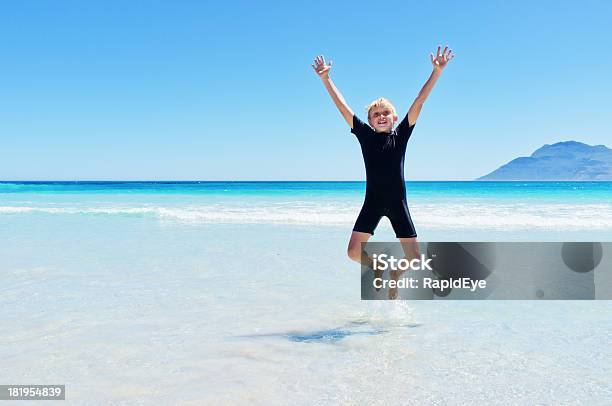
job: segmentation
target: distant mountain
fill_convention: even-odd
[[[500,167],[494,171],[477,179],[481,180],[612,180],[612,150],[603,145],[592,146],[574,141],[556,143],[551,145],[547,144],[537,150],[529,157],[519,157]]]

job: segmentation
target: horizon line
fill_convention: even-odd
[[[283,182],[306,183],[336,183],[340,182],[353,183],[366,183],[366,180],[134,180],[106,179],[104,180],[0,180],[0,183],[55,183],[59,182],[68,183],[111,183],[115,182],[130,183],[224,183],[279,183]],[[606,180],[588,180],[558,179],[552,180],[548,179],[538,180],[523,180],[519,179],[511,180],[486,180],[482,179],[462,180],[427,180],[422,179],[418,180],[407,180],[404,182],[612,182],[612,179]]]

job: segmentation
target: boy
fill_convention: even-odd
[[[384,98],[377,99],[368,106],[368,120],[369,126],[357,118],[329,77],[332,63],[326,64],[323,56],[316,57],[312,66],[322,81],[335,104],[360,143],[366,169],[366,193],[365,200],[352,232],[348,247],[348,255],[353,261],[361,262],[362,245],[371,237],[382,216],[388,217],[407,257],[413,258],[418,256],[417,235],[407,207],[403,165],[406,146],[422,107],[446,65],[454,56],[447,45],[443,51],[439,45],[436,56],[430,54],[433,71],[405,116],[394,131],[393,128],[398,119],[395,108],[390,101]],[[368,263],[362,265],[372,266],[371,258],[363,256]]]

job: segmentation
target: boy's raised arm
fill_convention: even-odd
[[[437,55],[430,54],[431,62],[433,66],[433,71],[410,108],[408,112],[408,121],[410,126],[415,124],[417,120],[423,105],[448,62],[455,56],[450,49],[446,45],[441,54],[441,47],[438,45]]]
[[[315,58],[312,66],[316,73],[317,73],[338,109],[351,129],[353,128],[353,112],[346,102],[340,91],[335,86],[329,75],[329,70],[330,72],[332,64],[331,60],[327,65],[324,58],[321,54]]]

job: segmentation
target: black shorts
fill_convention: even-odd
[[[382,216],[388,217],[390,221],[397,238],[411,238],[417,236],[414,226],[411,219],[407,205],[406,199],[389,203],[384,203],[380,202],[374,203],[367,200],[364,202],[363,206],[354,226],[353,231],[368,233],[373,235],[376,228]]]

